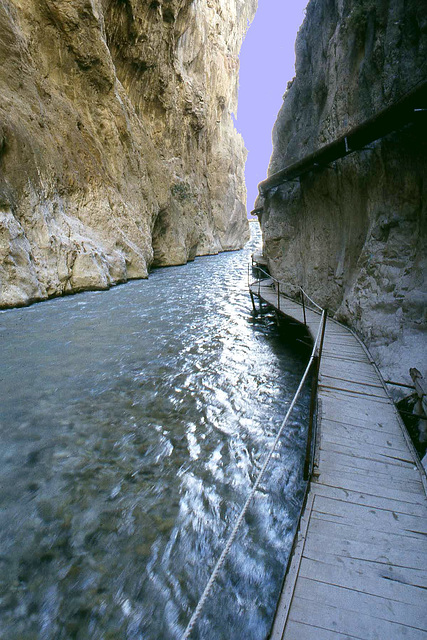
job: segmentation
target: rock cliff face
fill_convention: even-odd
[[[244,174],[245,149],[241,138],[234,129],[231,115],[237,108],[238,54],[247,26],[256,11],[256,0],[0,0],[0,307],[15,306],[69,292],[108,286],[132,278],[145,277],[150,265],[182,264],[195,256],[241,247],[249,236],[246,218]]]
[[[371,145],[371,149],[355,153],[337,161],[335,165],[304,176],[300,181],[284,184],[267,195],[262,216],[264,247],[273,274],[284,281],[303,285],[309,293],[362,335],[387,376],[407,380],[410,365],[425,371],[427,215],[427,161],[425,128],[411,126],[392,134]],[[427,14],[424,0],[311,0],[296,45],[296,77],[289,85],[273,133],[274,150],[268,174],[274,173],[328,143],[394,102],[418,84],[427,80]]]

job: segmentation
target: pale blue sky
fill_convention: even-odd
[[[259,0],[258,10],[243,44],[240,57],[240,83],[238,113],[236,126],[243,136],[249,152],[246,167],[246,179],[248,195],[247,203],[248,213],[252,210],[257,193],[257,184],[265,178],[272,150],[271,135],[273,126],[282,103],[282,99],[287,83],[295,74],[295,58],[294,47],[297,32],[304,18],[304,11],[308,0]]]

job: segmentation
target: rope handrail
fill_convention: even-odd
[[[301,287],[301,290],[309,301],[316,307],[321,311],[323,311],[323,308],[316,303]]]
[[[302,286],[293,284],[294,283],[286,282],[282,281],[275,278],[261,267],[257,266],[257,271],[261,272],[267,276],[272,280],[280,285],[289,286],[297,286],[302,293],[314,306],[322,312],[323,308],[314,301],[305,291]],[[259,280],[255,280],[254,284],[260,281]]]
[[[192,630],[199,617],[216,579],[224,563],[234,541],[249,506],[262,479],[282,434],[283,430],[286,425],[291,414],[312,366],[315,361],[320,343],[321,345],[327,314],[326,310],[322,310],[322,314],[314,344],[309,361],[292,401],[279,429],[275,439],[245,503],[238,517],[220,556],[213,570],[200,599],[180,640],[188,640]]]
[[[261,267],[257,266],[256,269],[260,272],[261,272],[265,275],[270,279],[277,283],[279,283],[284,285],[295,286],[291,284],[293,283],[288,282],[280,281],[272,276],[272,275],[265,270]],[[258,282],[258,280],[255,280],[255,282]]]

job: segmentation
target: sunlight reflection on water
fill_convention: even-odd
[[[135,281],[105,292],[91,292],[0,313],[3,361],[0,385],[2,448],[0,454],[1,493],[0,564],[0,629],[2,639],[116,639],[167,640],[179,637],[206,583],[226,537],[256,475],[300,379],[305,364],[301,354],[282,342],[271,318],[253,319],[247,288],[247,264],[254,242],[243,251],[198,259],[183,267],[156,270],[147,281]],[[307,392],[292,418],[193,637],[219,639],[232,637],[244,640],[264,638],[270,624],[302,494],[301,472],[308,401]]]

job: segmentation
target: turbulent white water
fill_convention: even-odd
[[[247,263],[255,241],[242,251],[198,259],[185,266],[154,271],[148,281],[137,281],[103,292],[86,293],[0,313],[0,337],[2,350],[0,423],[2,444],[0,452],[1,505],[0,526],[0,635],[1,639],[164,640],[179,638],[190,616],[283,417],[304,369],[304,357],[281,339],[271,318],[254,319],[247,290]],[[194,634],[193,638],[259,640],[269,631],[302,495],[302,464],[308,400],[306,392],[291,421]]]

